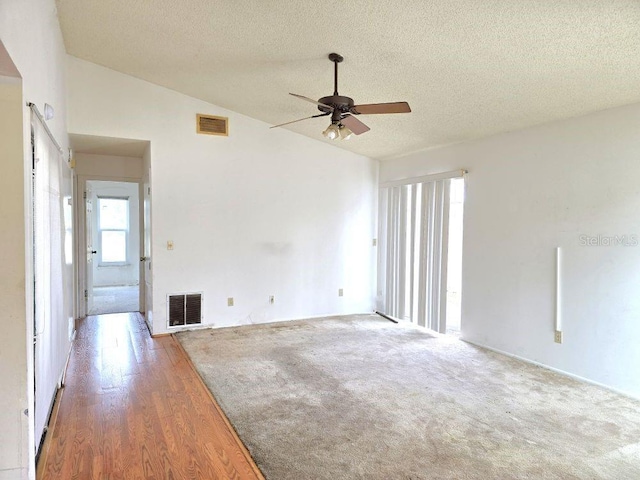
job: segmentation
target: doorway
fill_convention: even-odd
[[[380,192],[380,230],[378,284],[378,311],[395,319],[412,322],[440,333],[459,334],[461,321],[462,222],[464,198],[464,172],[460,170],[434,176],[429,176],[382,184]]]
[[[139,254],[141,250],[140,217],[139,184],[134,182],[88,180],[86,184],[85,195],[85,223],[87,247],[86,276],[86,315],[133,312],[140,311],[140,281]]]
[[[76,249],[78,286],[77,309],[80,318],[90,314],[117,313],[135,311],[142,312],[149,323],[152,314],[150,297],[152,288],[150,263],[151,235],[150,175],[151,155],[150,142],[146,140],[98,136],[70,133],[69,137],[73,155],[72,161],[76,174],[74,191],[77,225]]]

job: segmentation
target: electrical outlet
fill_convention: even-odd
[[[270,297],[269,295],[269,302],[270,304],[274,304],[275,302],[275,298],[272,294]]]
[[[234,298],[232,297],[228,297],[227,302],[228,306],[232,307],[233,305],[234,307]]]
[[[167,250],[173,250],[174,248],[174,242],[172,240],[168,240],[170,241],[167,241]]]
[[[342,288],[341,287],[338,291],[338,296],[341,297],[343,296],[343,292],[344,293]]]
[[[563,336],[562,331],[555,331],[554,338],[555,343],[559,343],[559,344],[563,343]]]
[[[377,240],[375,237],[372,241],[372,246],[376,247],[377,245]]]

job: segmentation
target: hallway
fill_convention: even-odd
[[[38,479],[89,479],[93,478],[130,479],[258,479],[262,477],[196,373],[177,341],[171,336],[151,338],[142,316],[138,313],[89,316],[78,322],[77,334],[68,368],[65,387],[59,399],[59,410],[45,441],[38,467]]]
[[[117,286],[93,287],[93,304],[91,310],[87,313],[90,315],[101,315],[115,313],[137,312],[140,310],[139,305],[139,298],[140,292],[138,284],[129,286]]]

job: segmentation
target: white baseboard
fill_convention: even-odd
[[[460,340],[475,346],[509,357],[537,366],[574,379],[581,382],[597,386],[635,400],[640,400],[640,396],[613,387],[566,371],[523,357],[504,351],[462,338]]]
[[[210,324],[204,323],[199,325],[172,327],[168,327],[167,334],[176,333],[182,331],[189,331],[207,329],[211,329],[234,328],[243,326],[258,325],[265,325],[298,321],[346,316],[363,315],[375,315],[374,312],[366,311],[368,312],[342,314],[344,313],[327,314],[299,317],[274,319],[263,322],[239,323],[235,324],[223,325]]]

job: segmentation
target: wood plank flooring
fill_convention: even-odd
[[[88,317],[80,322],[55,420],[45,442],[38,467],[38,479],[163,479],[249,480],[263,478],[260,472],[199,377],[178,342],[171,336],[151,338],[141,314],[115,314]]]

